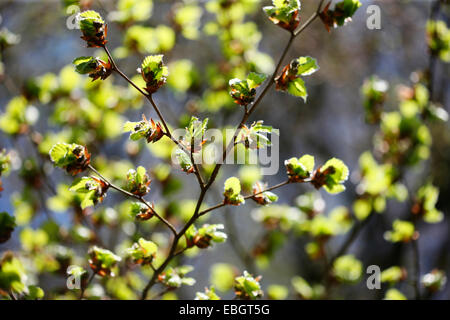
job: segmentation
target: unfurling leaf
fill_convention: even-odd
[[[83,177],[74,181],[69,190],[77,192],[82,198],[81,204],[81,208],[84,209],[87,207],[92,206],[100,202],[101,203],[106,195],[106,193],[109,187],[105,182],[97,178],[93,177]]]
[[[209,288],[205,288],[205,291],[203,292],[198,292],[197,291],[195,300],[218,300],[222,299],[215,293],[215,289],[213,286]]]
[[[126,122],[124,126],[124,132],[130,132],[130,140],[136,141],[142,138],[146,139],[148,143],[152,142],[153,143],[159,141],[164,135],[164,133],[160,124],[161,123],[155,123],[151,118],[149,122],[143,114],[142,117],[142,121],[138,122]]]
[[[389,241],[396,243],[397,242],[409,242],[418,238],[419,234],[415,230],[414,224],[408,221],[403,221],[398,219],[393,222],[393,227],[392,231],[388,231],[384,233],[384,238]]]
[[[223,242],[227,239],[227,235],[224,232],[218,231],[224,229],[224,226],[221,224],[206,224],[198,229],[193,225],[187,230],[186,235],[187,246],[190,247],[196,246],[199,248],[203,249],[211,246],[211,242],[219,243]]]
[[[246,148],[253,149],[258,149],[266,147],[271,145],[271,141],[267,137],[265,134],[272,133],[272,127],[263,125],[263,120],[259,120],[261,121],[253,122],[249,129],[245,124],[241,129],[237,138],[236,143],[243,143]]]
[[[430,223],[437,223],[443,220],[443,214],[441,211],[437,210],[435,206],[437,202],[439,195],[439,189],[434,186],[430,184],[426,184],[417,191],[415,202],[411,210],[413,214],[423,217],[424,221]]]
[[[234,287],[235,293],[238,298],[248,300],[252,300],[263,297],[263,292],[259,283],[261,276],[255,278],[245,270],[241,276],[235,278],[235,282]]]
[[[154,213],[153,208],[149,208],[148,206],[141,202],[133,202],[131,205],[131,210],[130,208],[131,213],[131,217],[141,221],[145,221],[148,220],[154,216]]]
[[[152,94],[158,90],[162,86],[166,83],[167,77],[169,73],[167,66],[164,65],[163,60],[163,55],[152,55],[146,57],[143,62],[140,69],[137,70],[140,72],[146,84],[145,90],[150,94]]]
[[[182,286],[182,285],[186,285],[191,286],[195,284],[195,279],[186,276],[186,274],[192,271],[194,267],[186,265],[187,266],[182,266],[174,268],[170,267],[166,272],[161,273],[158,277],[158,281],[170,288],[178,288]]]
[[[207,127],[208,121],[208,117],[202,121],[197,118],[193,116],[190,120],[188,127],[186,127],[186,134],[181,142],[185,146],[187,150],[191,151],[191,149],[193,153],[200,151],[203,145],[206,141],[204,138]]]
[[[271,21],[275,24],[283,28],[292,32],[298,27],[300,20],[300,16],[301,4],[299,0],[272,0],[273,6],[267,6],[263,8],[266,13]]]
[[[105,80],[113,72],[112,67],[110,63],[102,60],[98,58],[94,58],[89,56],[90,57],[79,57],[73,60],[73,64],[75,65],[75,69],[78,73],[83,74],[88,74],[94,81],[99,78]]]
[[[136,170],[130,169],[127,174],[127,190],[132,193],[139,196],[143,196],[148,193],[150,190],[149,184],[150,186],[151,181],[150,177],[149,177],[145,168],[140,165]]]
[[[237,205],[235,206],[245,203],[245,201],[244,197],[240,194],[241,190],[241,187],[239,179],[235,177],[231,177],[226,180],[224,186],[224,197],[225,197],[224,201],[226,204]]]
[[[323,166],[318,168],[314,173],[311,182],[314,186],[318,189],[323,186],[327,192],[334,194],[339,193],[345,190],[345,186],[343,184],[348,178],[349,172],[348,168],[340,159],[332,158],[326,162]]]
[[[140,238],[137,242],[132,245],[132,247],[127,249],[127,255],[132,259],[134,263],[138,264],[143,265],[151,264],[156,254],[158,248],[156,244],[152,241],[148,241],[142,238]]]
[[[76,16],[79,23],[79,26],[83,35],[81,38],[87,42],[87,47],[100,47],[104,46],[107,42],[106,38],[107,36],[107,26],[101,16],[96,12],[92,10],[88,10],[80,13]]]
[[[285,164],[290,181],[295,182],[302,182],[306,179],[310,178],[313,172],[315,163],[313,156],[309,155],[305,155],[300,158],[301,159],[293,158],[285,161]]]
[[[327,30],[330,31],[330,28],[334,28],[345,25],[347,22],[351,21],[351,18],[357,10],[362,4],[359,0],[342,0],[336,4],[333,10],[329,9],[330,5],[331,5],[331,1],[326,5],[324,9],[319,15]]]
[[[234,100],[237,104],[245,106],[253,102],[255,98],[256,94],[256,88],[260,86],[264,82],[267,77],[266,75],[251,72],[245,80],[241,80],[236,78],[229,81],[230,88],[231,88],[230,94]]]
[[[263,192],[267,187],[267,184],[264,184],[258,181],[253,185],[252,193],[253,191],[253,195],[252,199],[256,202],[261,205],[267,205],[277,201],[279,197],[275,194],[271,192],[267,191]]]
[[[116,267],[117,263],[121,261],[121,258],[109,250],[94,246],[89,249],[88,253],[90,258],[89,260],[89,264],[94,273],[102,277],[109,276],[114,276],[113,268]]]
[[[300,76],[307,76],[312,74],[318,70],[319,68],[315,59],[310,57],[300,57],[300,58],[292,60],[290,64],[286,65],[279,76],[275,78],[276,85],[276,89],[282,91],[287,92],[292,95],[300,97],[306,102],[307,96],[307,92],[304,81]]]
[[[75,144],[57,143],[51,149],[49,153],[51,161],[58,167],[65,169],[69,174],[75,175],[83,171],[87,168],[90,163],[90,155],[86,147],[79,145]]]

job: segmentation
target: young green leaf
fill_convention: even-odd
[[[107,26],[101,16],[97,12],[92,10],[88,10],[80,13],[77,16],[77,21],[79,22],[79,26],[83,35],[81,38],[87,42],[87,47],[100,47],[104,46],[107,42],[106,38],[107,34]]]
[[[234,290],[237,298],[249,300],[254,300],[263,296],[263,292],[259,283],[261,276],[255,278],[250,274],[245,270],[241,276],[235,278]]]
[[[229,84],[231,89],[230,94],[234,100],[237,104],[245,106],[253,102],[255,98],[256,94],[256,89],[266,80],[267,76],[262,74],[258,74],[253,72],[248,75],[247,79],[243,80],[237,79],[230,79]]]
[[[241,190],[241,187],[239,179],[235,177],[231,177],[226,180],[224,186],[224,197],[225,197],[224,201],[226,204],[237,205],[235,206],[245,203],[245,201],[244,197],[240,194]]]
[[[132,245],[132,247],[127,249],[127,254],[133,261],[136,264],[144,265],[151,264],[153,260],[156,255],[158,247],[154,242],[150,241],[140,238],[137,242]]]
[[[114,269],[121,260],[121,258],[109,250],[94,246],[89,249],[88,254],[90,258],[89,260],[89,264],[94,273],[102,277],[108,276],[115,277]]]
[[[158,90],[162,86],[166,83],[167,77],[169,73],[167,66],[164,65],[163,60],[163,55],[152,55],[146,57],[143,62],[140,69],[137,70],[140,72],[146,84],[145,90],[150,94],[152,94]]]
[[[127,174],[127,190],[132,193],[139,196],[143,196],[150,191],[150,187],[151,180],[145,168],[140,165],[136,170],[130,169]]]
[[[102,60],[98,58],[94,58],[89,56],[90,57],[79,57],[73,60],[73,64],[75,65],[75,69],[77,73],[84,74],[88,74],[94,81],[99,78],[105,80],[112,72],[112,66],[109,62],[107,63]]]
[[[83,177],[74,181],[69,190],[77,192],[81,196],[82,200],[80,205],[83,210],[87,207],[92,206],[100,202],[101,203],[106,195],[106,193],[109,187],[105,182],[97,178],[93,177]]]
[[[282,28],[292,32],[298,27],[300,20],[300,16],[301,4],[299,0],[272,0],[273,6],[267,6],[263,8],[263,9],[268,16],[271,21]]]
[[[326,162],[323,166],[318,168],[314,173],[311,182],[317,190],[318,189],[323,186],[326,191],[332,194],[336,194],[344,191],[346,187],[342,184],[348,179],[349,172],[348,168],[340,159],[332,158]]]
[[[77,144],[57,143],[51,149],[49,153],[51,161],[53,162],[55,166],[60,167],[66,170],[69,174],[75,175],[83,171],[87,168],[90,163],[90,158],[91,156],[86,147]]]
[[[155,123],[151,118],[149,122],[143,114],[142,117],[142,121],[138,122],[126,122],[124,126],[123,132],[130,132],[130,139],[134,141],[144,138],[149,143],[154,143],[160,140],[164,135],[164,133],[160,124],[161,123]]]

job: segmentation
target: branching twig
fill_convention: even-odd
[[[157,213],[151,205],[141,196],[136,195],[121,188],[112,183],[102,175],[91,165],[87,166],[91,170],[100,178],[107,184],[107,186],[112,188],[124,194],[129,197],[135,198],[136,199],[147,206],[157,218],[167,226],[172,232],[176,236],[177,232],[174,226],[168,221],[163,217]]]

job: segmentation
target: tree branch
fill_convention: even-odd
[[[129,197],[136,199],[147,206],[157,218],[167,226],[172,232],[176,236],[177,232],[174,226],[168,221],[163,217],[157,213],[151,205],[141,196],[136,195],[121,188],[117,186],[112,183],[97,171],[93,166],[89,164],[88,168],[92,171],[110,187],[120,192]]]

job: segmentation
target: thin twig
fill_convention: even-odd
[[[91,170],[100,178],[107,184],[107,186],[112,188],[124,194],[129,197],[135,198],[136,199],[147,206],[157,218],[167,226],[172,232],[175,236],[177,233],[176,228],[168,221],[163,217],[157,213],[151,205],[141,196],[136,195],[119,187],[112,183],[96,170],[93,166],[89,164],[88,167]]]

